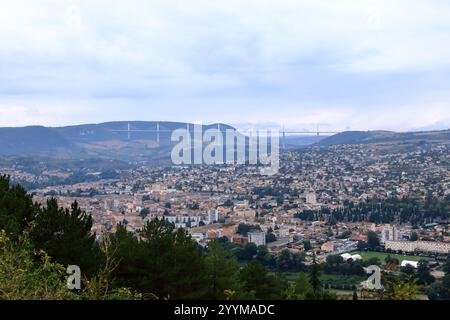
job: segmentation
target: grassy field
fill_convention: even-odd
[[[367,277],[353,276],[340,275],[330,274],[321,274],[320,279],[323,284],[329,286],[330,288],[337,289],[349,290],[353,290],[352,287],[359,284],[363,281],[367,279]],[[294,282],[299,274],[297,273],[290,273],[288,272],[284,274],[289,282]]]
[[[359,251],[351,254],[359,254],[365,261],[370,259],[373,258],[377,258],[381,260],[384,263],[385,258],[389,255],[394,258],[398,259],[400,263],[404,260],[412,261],[429,260],[427,261],[432,260],[431,258],[414,256],[405,255],[391,254],[380,252],[369,252]]]
[[[363,281],[367,279],[367,277],[355,276],[338,275],[332,274],[322,274],[320,277],[321,282],[325,285],[328,285],[334,288],[351,290],[350,286],[356,286],[362,282]]]

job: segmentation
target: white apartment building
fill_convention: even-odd
[[[399,240],[399,233],[396,227],[395,226],[387,225],[388,226],[384,226],[381,232],[381,243],[386,243],[386,241],[395,241]]]
[[[306,202],[307,204],[316,205],[317,203],[316,194],[311,192],[306,194]]]
[[[266,246],[266,236],[265,232],[249,232],[248,235],[248,241],[249,243],[253,243],[258,246]]]
[[[412,252],[419,251],[428,252],[441,253],[450,254],[450,243],[441,242],[423,241],[386,241],[385,245],[386,249],[390,249],[396,251],[402,250],[404,252]]]

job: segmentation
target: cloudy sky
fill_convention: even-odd
[[[126,0],[121,1],[107,0],[0,0],[0,126],[18,126],[34,124],[59,125],[117,120],[170,120],[200,122],[255,123],[266,125],[277,123],[294,128],[314,128],[318,122],[325,129],[385,129],[396,130],[439,129],[450,127],[450,1],[444,0],[270,0]]]

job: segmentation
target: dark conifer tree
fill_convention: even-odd
[[[21,185],[15,185],[11,186],[9,176],[0,176],[0,230],[4,230],[11,238],[16,239],[25,229],[34,218],[37,211],[37,205],[33,204],[32,198]]]
[[[84,275],[91,274],[96,271],[98,265],[100,265],[100,255],[98,246],[95,240],[95,235],[91,231],[93,223],[92,217],[81,210],[76,202],[73,203],[70,210],[59,207],[56,199],[52,198],[47,201],[47,205],[41,208],[36,218],[31,227],[30,236],[37,249],[41,249],[48,253],[54,260],[64,265],[78,265]]]

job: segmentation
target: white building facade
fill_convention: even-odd
[[[266,246],[266,234],[263,232],[249,232],[248,235],[248,241],[249,243],[253,243],[258,246]]]

